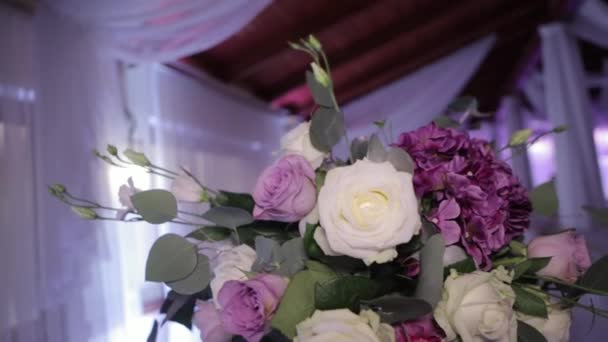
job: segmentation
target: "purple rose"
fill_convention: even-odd
[[[268,322],[272,317],[289,282],[285,278],[275,275],[267,274],[263,274],[246,281],[227,281],[223,286],[216,299],[222,308],[220,316],[224,330],[232,334],[241,336],[250,342],[258,342],[269,330]]]
[[[197,309],[194,315],[193,322],[196,327],[201,331],[200,336],[202,341],[209,342],[230,342],[233,336],[225,331],[222,325],[219,314],[215,306],[212,302],[197,301],[196,305]]]
[[[433,319],[432,315],[430,314],[414,320],[407,321],[395,326],[396,342],[442,342],[446,335]]]
[[[582,235],[578,235],[572,230],[568,230],[557,234],[536,237],[528,244],[528,257],[551,257],[549,264],[536,273],[540,275],[558,278],[568,282],[573,283],[591,266],[591,261],[585,240]]]
[[[253,197],[256,203],[253,214],[256,219],[267,220],[273,220],[285,222],[293,222],[298,221],[308,214],[315,206],[316,200],[315,174],[313,169],[309,162],[303,157],[298,155],[287,155],[276,161],[273,165],[263,171],[258,180],[253,191]]]

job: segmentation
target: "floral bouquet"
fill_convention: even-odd
[[[107,155],[96,152],[97,156],[115,166],[139,167],[173,180],[171,190],[138,190],[131,181],[119,189],[121,208],[112,208],[73,196],[63,185],[52,185],[49,191],[85,219],[106,219],[157,224],[169,222],[196,226],[189,235],[165,234],[153,244],[147,260],[145,279],[166,284],[171,290],[161,310],[165,319],[199,327],[203,341],[418,341],[568,341],[571,308],[576,306],[606,317],[608,312],[580,302],[583,294],[608,295],[608,278],[602,275],[608,268],[608,258],[604,257],[592,264],[584,238],[571,229],[553,235],[536,237],[526,246],[523,241],[533,210],[552,215],[557,204],[551,182],[528,192],[488,141],[476,139],[456,128],[469,117],[479,115],[474,102],[458,100],[449,109],[465,113],[459,122],[444,116],[417,130],[400,134],[396,140],[390,140],[384,122],[376,122],[378,133],[348,142],[342,113],[335,99],[328,61],[318,41],[312,36],[290,45],[311,55],[313,62],[305,78],[317,105],[310,122],[302,123],[281,138],[281,156],[261,174],[251,194],[234,193],[208,188],[184,167],[177,172],[153,164],[144,154],[128,149],[122,155],[110,144]],[[505,148],[517,152],[535,141],[530,129],[515,133]],[[181,212],[179,202],[208,203],[209,209],[199,212]],[[331,152],[342,138],[350,148],[344,161]],[[154,340],[159,323],[155,323],[149,340]]]

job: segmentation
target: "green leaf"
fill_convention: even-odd
[[[367,154],[369,141],[367,137],[356,137],[351,143],[351,155],[354,160],[359,160],[364,159]]]
[[[324,184],[327,173],[327,171],[321,170],[317,170],[315,173],[315,183],[317,191],[318,192]]]
[[[335,273],[324,272],[322,267],[317,268],[318,263],[308,261],[309,269],[297,273],[290,281],[277,310],[271,322],[271,326],[276,329],[292,340],[296,334],[296,325],[311,315],[315,309],[313,298],[315,298],[315,289],[317,284],[326,282],[335,277]],[[309,265],[315,265],[312,269]]]
[[[252,268],[253,272],[268,272],[275,273],[286,276],[290,276],[300,271],[305,267],[305,263],[308,258],[304,249],[303,239],[299,237],[289,240],[281,245],[276,241],[259,235],[255,240],[255,246],[257,258]]]
[[[261,236],[257,236],[255,239],[255,248],[257,257],[252,267],[252,272],[272,272],[277,268],[280,261],[279,258],[281,257],[280,252],[280,245],[277,241]]]
[[[525,274],[529,274],[533,275],[540,270],[546,266],[550,261],[552,257],[542,257],[538,258],[531,258],[524,261],[515,265],[513,269],[514,269],[514,273],[513,280],[517,279]]]
[[[536,329],[528,324],[522,321],[518,320],[517,323],[517,342],[547,342],[546,338]]]
[[[386,121],[387,120],[377,120],[379,121],[374,121],[373,124],[380,129],[383,129],[385,127]]]
[[[430,237],[420,251],[420,273],[418,277],[418,284],[415,293],[415,297],[423,300],[427,302],[434,308],[441,298],[443,287],[443,257],[445,250],[445,244],[441,234],[435,234]]]
[[[588,206],[584,206],[583,208],[586,212],[590,214],[594,222],[600,226],[604,227],[608,227],[608,208],[599,208]]]
[[[605,255],[591,265],[577,283],[579,285],[588,288],[605,292],[608,292],[608,278],[606,275],[606,270],[608,270],[608,255]]]
[[[198,263],[197,251],[196,246],[177,234],[166,234],[157,239],[150,249],[146,264],[146,273],[145,278],[148,281],[161,282],[168,282],[183,279],[193,272]]]
[[[335,279],[316,285],[315,298],[315,307],[319,310],[330,310],[342,308],[348,308],[355,312],[359,311],[359,305],[361,300],[369,300],[377,296],[381,286],[375,281],[366,277],[349,275]]]
[[[311,120],[310,133],[311,143],[317,150],[325,152],[330,152],[343,136],[345,132],[344,119],[344,114],[332,108],[320,107],[314,112]]]
[[[320,106],[331,108],[334,104],[333,105],[333,100],[330,88],[325,87],[317,81],[314,75],[311,71],[306,71],[306,82],[309,89],[316,104]]]
[[[77,214],[80,218],[87,220],[95,220],[98,216],[95,211],[89,208],[76,206],[72,206],[71,208],[73,212]]]
[[[552,131],[555,133],[561,133],[567,130],[567,126],[565,125],[561,125],[554,127]]]
[[[511,136],[508,145],[509,147],[513,147],[525,144],[533,133],[531,129],[522,129],[514,132]]]
[[[473,259],[469,257],[465,259],[452,264],[445,267],[444,270],[444,277],[450,274],[450,269],[454,269],[459,273],[469,273],[473,272],[477,270],[477,268]]]
[[[317,224],[307,224],[305,234],[303,238],[304,246],[306,252],[309,257],[313,258],[317,258],[321,257],[325,255],[320,247],[314,239],[314,233],[318,226]]]
[[[527,256],[527,246],[521,242],[520,242],[516,240],[512,240],[509,244],[510,251],[515,255],[518,256]]]
[[[117,156],[118,152],[118,150],[115,145],[108,144],[106,149],[109,154],[113,156]]]
[[[546,304],[543,298],[531,292],[516,284],[512,284],[512,287],[515,293],[516,298],[515,299],[514,309],[522,313],[529,315],[543,318],[547,318],[548,316]]]
[[[165,283],[171,288],[171,289],[180,294],[185,295],[191,295],[199,292],[205,289],[209,284],[211,277],[211,270],[208,258],[202,254],[198,254],[196,267],[194,269],[192,273],[185,278],[178,280]]]
[[[391,148],[388,152],[387,160],[394,166],[397,171],[413,174],[415,167],[415,163],[409,154],[403,150],[399,148]]]
[[[160,224],[173,220],[177,215],[177,200],[171,192],[159,189],[155,189],[135,193],[131,198],[133,204],[137,211],[145,221],[154,224]]]
[[[290,276],[295,274],[300,271],[304,268],[308,259],[304,246],[303,238],[299,237],[287,241],[281,245],[280,250],[282,258],[283,259],[280,265],[279,274]]]
[[[249,212],[245,210],[240,208],[230,207],[214,207],[210,209],[202,215],[202,218],[218,225],[219,226],[226,227],[234,230],[238,227],[252,223],[254,221],[252,216]]]
[[[144,153],[138,152],[131,149],[126,149],[123,153],[133,164],[144,167],[147,167],[151,165],[151,163],[147,158]]]
[[[253,198],[250,194],[246,193],[236,193],[225,191],[219,191],[219,194],[215,197],[214,204],[220,206],[240,208],[249,212],[252,213],[255,205]]]
[[[368,145],[367,153],[367,157],[371,162],[381,163],[387,160],[388,154],[384,146],[384,145],[376,134],[373,134],[370,138]]]
[[[319,66],[316,62],[313,62],[310,64],[316,81],[320,84],[325,87],[329,87],[331,82],[329,76],[324,69]]]
[[[447,116],[440,116],[433,119],[433,123],[437,126],[441,128],[457,128],[461,125],[460,124],[459,122]]]
[[[534,211],[539,214],[546,216],[553,216],[557,214],[559,203],[555,187],[554,179],[538,186],[529,192],[529,197]]]
[[[232,231],[228,228],[216,226],[204,226],[193,231],[185,237],[196,239],[202,241],[220,241],[229,238]]]
[[[362,303],[377,312],[383,322],[390,324],[401,322],[418,318],[432,312],[433,308],[429,303],[421,299],[413,298],[396,294],[393,294],[366,301],[362,301]]]

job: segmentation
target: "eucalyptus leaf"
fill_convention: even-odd
[[[214,204],[220,206],[233,207],[242,209],[252,213],[255,203],[252,196],[247,193],[236,193],[225,191],[219,191],[219,193],[214,200]]]
[[[331,280],[336,274],[322,271],[320,272],[313,261],[314,270],[310,268],[298,273],[291,279],[271,322],[271,326],[278,330],[288,338],[293,339],[296,334],[296,325],[311,315],[315,309],[313,298],[314,298],[316,285]]]
[[[422,299],[407,297],[397,294],[391,294],[371,300],[363,301],[361,303],[377,312],[383,322],[390,324],[397,323],[418,318],[432,312],[433,308],[430,304]]]
[[[514,309],[518,311],[527,315],[539,317],[543,318],[547,318],[548,316],[546,303],[545,303],[544,299],[537,295],[516,284],[512,284],[512,287],[516,296],[515,300]]]
[[[314,233],[318,226],[317,224],[307,224],[305,234],[303,238],[304,248],[308,256],[312,258],[317,258],[321,257],[325,255],[324,253],[314,238]]]
[[[517,342],[547,342],[546,338],[537,329],[526,323],[517,319]]]
[[[509,147],[513,147],[525,144],[533,133],[531,129],[522,129],[514,132],[511,136],[508,145]]]
[[[348,308],[356,312],[359,310],[359,304],[361,300],[370,300],[377,296],[381,287],[377,282],[369,278],[360,276],[350,276],[350,275],[328,281],[328,282],[317,284],[315,292],[315,307],[319,310],[330,310],[342,308]]]
[[[394,166],[397,171],[405,172],[408,173],[413,174],[415,167],[415,163],[409,154],[403,150],[399,148],[390,148],[387,158],[390,163]]]
[[[177,216],[177,200],[171,192],[159,189],[154,189],[152,190],[142,191],[135,194],[131,197],[132,202],[138,214],[140,214],[145,221],[154,224],[160,224],[171,221],[173,219]]]
[[[279,258],[281,257],[280,252],[280,246],[278,242],[272,239],[261,236],[257,236],[255,239],[255,248],[257,256],[256,260],[252,267],[252,272],[271,272],[275,270],[280,262]]]
[[[373,134],[370,138],[368,145],[367,153],[367,157],[371,162],[381,163],[387,160],[388,154],[384,146],[384,145],[376,134]]]
[[[319,107],[314,113],[311,120],[310,135],[311,143],[317,150],[325,152],[330,152],[333,148],[345,134],[344,116],[343,113],[331,108],[323,107]]]
[[[188,329],[192,329],[192,319],[194,312],[194,308],[196,300],[196,296],[183,295],[171,290],[167,296],[161,307],[160,313],[166,314],[161,324],[162,326],[168,321],[175,322],[182,325]]]
[[[369,140],[368,137],[362,136],[363,137],[358,137],[354,139],[351,143],[351,155],[354,160],[359,160],[364,159],[367,154]]]
[[[604,227],[608,227],[608,208],[600,208],[588,206],[584,206],[583,208],[586,212],[590,214],[594,222],[600,226]]]
[[[433,123],[437,126],[441,128],[457,128],[461,125],[460,124],[459,122],[447,116],[440,116],[433,119]]]
[[[441,234],[435,234],[430,237],[420,251],[420,272],[418,278],[418,284],[415,293],[415,297],[423,300],[429,303],[434,308],[441,298],[443,287],[443,258],[445,250],[445,244]]]
[[[138,152],[131,149],[126,149],[123,153],[133,164],[144,167],[147,167],[151,165],[151,163],[145,155],[144,153]]]
[[[605,292],[608,292],[608,278],[606,275],[606,270],[608,270],[608,255],[605,255],[591,265],[577,283],[579,285],[588,288]]]
[[[230,207],[225,207],[221,206],[219,207],[214,207],[210,209],[202,215],[202,218],[218,225],[219,226],[226,227],[234,230],[238,227],[246,225],[251,223],[254,221],[252,216],[249,212],[245,210],[240,208]]]
[[[514,273],[513,280],[517,279],[525,274],[529,274],[533,275],[540,270],[546,266],[550,261],[552,257],[542,257],[538,258],[531,258],[524,261],[520,263],[515,265],[513,269]]]
[[[193,231],[186,236],[187,238],[191,238],[202,241],[219,241],[224,240],[230,237],[232,230],[228,228],[216,226],[204,226]]]
[[[474,261],[470,256],[465,259],[457,262],[447,266],[444,269],[444,277],[450,274],[450,270],[453,269],[462,274],[463,273],[469,273],[473,272],[477,269],[476,265]]]
[[[308,258],[305,249],[304,242],[303,238],[299,237],[287,241],[281,245],[280,250],[283,260],[280,266],[280,274],[289,276],[293,275],[302,270],[305,266]]]
[[[310,64],[316,81],[320,84],[325,87],[330,87],[330,83],[331,83],[329,76],[324,69],[319,66],[316,62],[313,62]]]
[[[211,279],[211,269],[208,258],[204,255],[198,254],[197,264],[193,272],[184,279],[169,282],[165,282],[171,289],[180,294],[187,295],[191,295],[199,292],[203,290],[208,286]]]
[[[146,264],[146,273],[145,277],[147,281],[160,282],[168,282],[183,279],[189,275],[195,270],[198,260],[196,246],[177,234],[170,233],[162,236],[155,241],[150,250]]]
[[[559,203],[556,191],[554,179],[538,186],[529,192],[529,197],[533,207],[534,212],[546,216],[553,216],[557,214]]]
[[[315,102],[320,106],[327,107],[333,107],[333,102],[331,93],[331,89],[324,86],[317,81],[312,71],[306,71],[306,82],[309,89]]]

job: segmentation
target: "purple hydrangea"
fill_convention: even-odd
[[[515,237],[522,235],[528,227],[531,208],[526,189],[522,186],[507,163],[498,159],[489,143],[484,140],[471,138],[465,133],[449,128],[441,128],[432,123],[414,131],[401,134],[396,145],[410,154],[417,165],[414,174],[414,184],[417,195],[430,203],[425,212],[426,217],[438,226],[447,244],[460,244],[481,269],[488,269],[491,265],[490,254],[500,249],[507,244]]]

